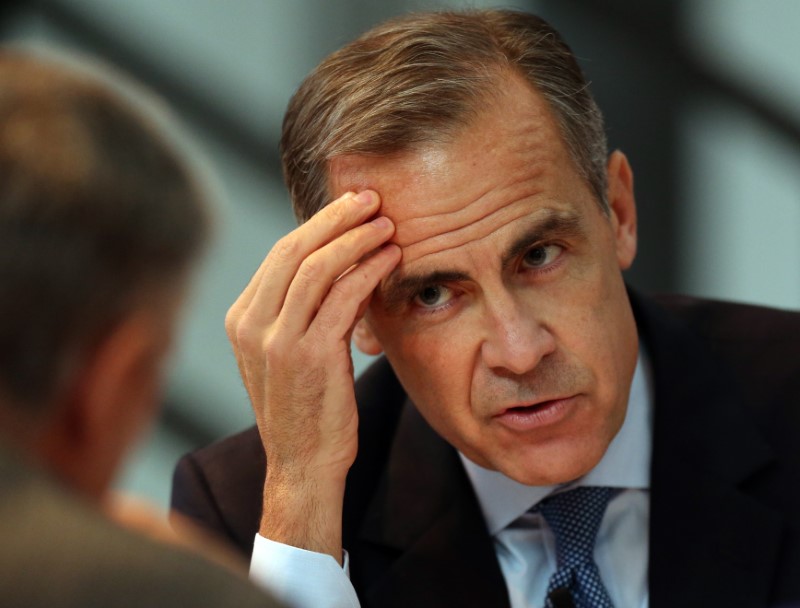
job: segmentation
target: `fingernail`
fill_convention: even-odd
[[[381,216],[371,221],[371,223],[378,228],[383,229],[389,228],[391,226],[391,222],[386,216]]]
[[[355,201],[361,204],[366,205],[370,205],[374,202],[376,194],[372,191],[366,190],[357,194],[354,198]]]

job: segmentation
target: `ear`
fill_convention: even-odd
[[[369,325],[369,323],[365,318],[361,318],[356,324],[353,333],[353,341],[362,353],[373,356],[381,354],[383,351],[382,347]]]
[[[617,257],[620,268],[624,270],[630,267],[636,255],[637,239],[636,209],[633,186],[633,175],[632,170],[625,155],[619,151],[614,151],[609,158],[607,170],[608,174],[608,185],[607,198],[609,205],[617,252]]]
[[[49,465],[63,476],[66,482],[89,495],[99,497],[107,490],[123,457],[151,418],[157,405],[161,363],[166,340],[163,334],[163,327],[152,315],[134,313],[116,325],[87,356],[74,376],[56,417],[51,424],[42,447]]]

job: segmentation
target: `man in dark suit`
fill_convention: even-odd
[[[255,411],[257,427],[186,457],[176,471],[173,502],[180,511],[232,538],[247,553],[255,536],[251,575],[271,586],[280,570],[287,597],[304,605],[431,606],[767,606],[800,600],[800,451],[795,448],[800,430],[800,316],[792,313],[681,298],[653,301],[628,292],[621,276],[636,256],[636,219],[632,171],[622,152],[607,153],[602,119],[573,55],[550,26],[532,15],[501,11],[407,16],[378,27],[326,59],[301,86],[287,110],[282,145],[286,180],[301,227],[277,243],[229,313],[226,325]],[[382,358],[353,386],[349,354],[350,336],[360,349]],[[329,601],[311,600],[308,589]]]
[[[232,569],[235,562],[216,552],[213,556],[231,567],[224,568],[191,551],[165,545],[112,522],[107,505],[109,486],[124,454],[156,412],[160,379],[190,270],[209,232],[205,195],[187,161],[165,132],[166,125],[140,91],[136,104],[113,90],[120,85],[133,95],[136,87],[105,71],[105,79],[17,51],[0,51],[0,349],[0,495],[0,605],[10,607],[277,606]],[[147,530],[163,538],[167,525],[159,530],[148,523]],[[149,521],[137,511],[138,522]]]

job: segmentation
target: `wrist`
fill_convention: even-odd
[[[312,551],[330,554],[341,564],[342,560],[342,546],[341,535],[344,488],[344,478],[339,479],[311,473],[307,470],[300,472],[268,467],[264,489],[262,515],[259,530],[260,535],[274,541]]]

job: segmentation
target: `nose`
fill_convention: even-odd
[[[501,297],[495,296],[486,308],[486,331],[484,340],[481,346],[481,353],[484,363],[490,368],[496,370],[506,370],[516,375],[522,375],[534,369],[542,359],[555,350],[556,346],[555,337],[542,321],[536,318],[535,313],[530,311],[530,307],[523,307],[507,291]]]

